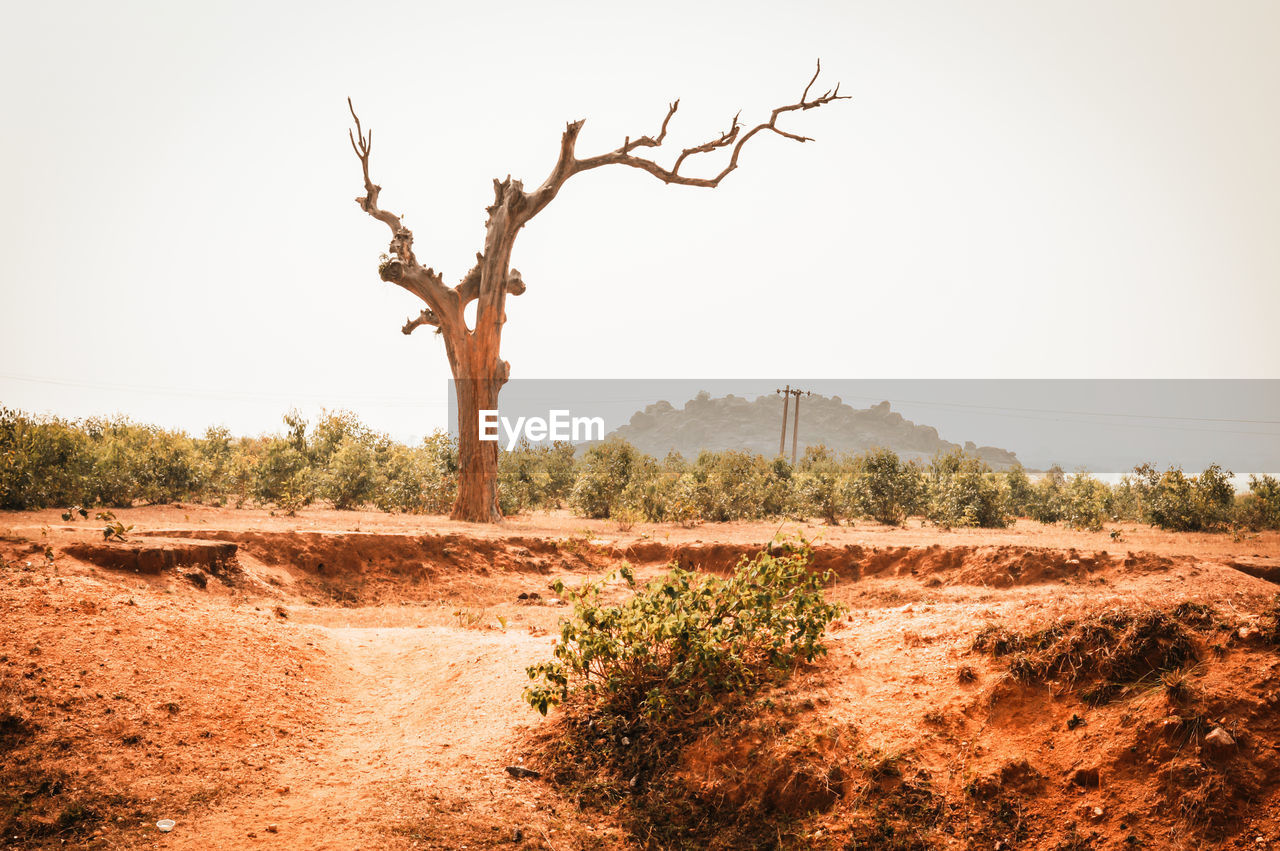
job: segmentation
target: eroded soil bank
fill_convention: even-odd
[[[562,517],[522,518],[494,531],[434,519],[317,511],[290,518],[216,509],[168,507],[121,512],[130,540],[105,544],[92,524],[67,524],[44,513],[0,516],[0,806],[4,844],[15,847],[166,848],[627,848],[645,845],[625,804],[579,807],[578,790],[509,775],[506,766],[531,765],[537,737],[555,729],[521,702],[525,666],[548,656],[558,620],[568,612],[547,586],[597,577],[626,560],[652,576],[671,563],[720,573],[771,540],[777,526],[615,527]],[[816,540],[815,566],[835,573],[830,594],[849,608],[829,633],[830,654],[770,698],[772,707],[729,739],[708,734],[683,755],[679,782],[711,811],[738,811],[773,828],[773,845],[804,848],[1280,848],[1280,652],[1264,638],[1280,560],[1280,537],[1173,536],[1128,528],[1120,536],[1022,528],[980,533],[787,526]],[[1208,605],[1213,619],[1192,631],[1196,656],[1178,683],[1152,682],[1098,705],[1061,681],[1010,677],[1009,658],[973,650],[974,639],[989,627],[1020,631],[1113,609],[1169,609],[1187,602]],[[162,817],[177,821],[168,835],[154,827]]]

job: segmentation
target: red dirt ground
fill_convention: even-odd
[[[56,511],[0,514],[0,818],[9,828],[0,845],[118,849],[638,848],[618,813],[583,810],[551,783],[511,778],[503,769],[532,756],[530,741],[548,724],[521,702],[525,665],[548,656],[557,621],[566,614],[546,586],[558,577],[574,584],[629,559],[645,577],[670,561],[720,572],[773,537],[778,525],[620,526],[561,515],[535,515],[490,529],[429,517],[309,510],[292,519],[255,510],[162,506],[118,511],[130,541],[105,546],[94,522],[65,523]],[[830,655],[796,677],[780,697],[779,724],[763,719],[736,741],[701,740],[685,755],[681,777],[706,798],[819,812],[790,822],[786,847],[1111,848],[1280,848],[1280,653],[1249,632],[1280,588],[1280,536],[1174,535],[1125,524],[1121,539],[1027,523],[1000,531],[787,524],[816,543],[816,562],[838,574],[829,594],[849,608],[829,633]],[[1186,601],[1208,603],[1233,629],[1188,675],[1190,697],[1177,702],[1161,687],[1093,708],[1071,691],[1009,682],[1000,661],[969,650],[975,636],[988,623],[1022,629],[1117,604],[1171,606]],[[865,828],[921,788],[945,815],[924,846],[867,844]],[[814,765],[843,767],[835,794],[780,799],[770,778],[799,778]],[[1179,720],[1234,730],[1236,747],[1214,750]],[[167,835],[154,826],[163,817],[178,823]],[[233,564],[217,555],[236,543]]]

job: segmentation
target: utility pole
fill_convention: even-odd
[[[798,440],[798,430],[800,407],[800,396],[812,395],[810,391],[803,391],[799,389],[792,389],[788,384],[785,390],[776,390],[775,393],[784,395],[784,404],[782,434],[780,442],[780,455],[785,452],[785,446],[787,411],[790,396],[794,396],[796,401],[792,433],[792,453],[791,462],[793,466],[797,463]]]
[[[787,385],[786,390],[775,390],[775,393],[783,395],[784,401],[784,405],[782,417],[782,425],[779,451],[778,455],[783,456],[785,452],[785,442],[787,427],[788,406],[791,392],[790,385]]]

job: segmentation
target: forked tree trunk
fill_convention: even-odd
[[[417,295],[428,307],[401,328],[406,335],[424,324],[436,327],[442,335],[455,383],[459,431],[459,482],[452,518],[472,522],[500,522],[497,479],[498,442],[480,440],[479,411],[498,409],[498,393],[509,377],[509,365],[499,356],[506,295],[519,295],[526,290],[519,272],[509,267],[513,244],[521,228],[555,198],[563,184],[573,175],[607,165],[621,165],[645,171],[665,183],[714,188],[737,167],[741,149],[756,133],[767,132],[803,143],[809,139],[777,127],[780,114],[811,109],[842,98],[836,89],[810,100],[809,93],[820,72],[820,65],[797,103],[775,108],[768,119],[743,133],[736,115],[729,129],[713,140],[683,150],[670,169],[635,154],[638,149],[661,147],[679,102],[671,103],[657,136],[627,137],[621,147],[590,158],[578,159],[575,146],[583,121],[570,122],[563,133],[558,159],[550,175],[536,190],[525,192],[519,180],[494,181],[495,201],[487,210],[485,247],[474,266],[456,287],[447,287],[437,272],[421,265],[413,254],[413,234],[396,215],[377,206],[381,187],[373,183],[368,170],[373,131],[365,133],[348,98],[356,128],[349,137],[362,166],[366,194],[356,199],[362,210],[387,225],[393,234],[388,255],[378,269],[381,277]],[[690,157],[730,148],[729,162],[713,177],[695,177],[680,173],[680,168]],[[469,329],[464,314],[471,300],[477,302],[475,327]]]
[[[446,344],[446,351],[453,374],[458,416],[459,462],[458,490],[451,517],[462,521],[496,523],[501,521],[497,475],[499,442],[480,439],[479,412],[497,409],[499,392],[508,379],[509,365],[499,357],[502,328],[505,322],[505,296],[523,292],[523,281],[509,270],[511,247],[521,224],[511,210],[524,197],[519,182],[509,180],[495,183],[495,204],[490,207],[486,227],[485,251],[477,257],[477,264],[458,289],[463,296],[457,300],[458,314],[440,325]],[[469,330],[461,313],[473,296],[477,303],[475,326]]]
[[[525,287],[519,272],[508,267],[514,238],[525,221],[516,214],[527,197],[519,181],[494,181],[495,202],[487,211],[485,250],[457,287],[446,288],[435,271],[418,265],[412,254],[412,234],[391,215],[377,210],[374,217],[394,219],[391,257],[380,266],[380,277],[419,295],[430,306],[401,329],[407,335],[422,324],[436,327],[443,338],[453,378],[458,417],[458,487],[451,518],[471,522],[496,523],[502,520],[498,497],[498,441],[480,440],[479,412],[498,409],[498,394],[509,377],[509,364],[500,357],[501,335],[505,320],[505,297],[524,293]],[[477,303],[474,327],[469,327],[465,318],[466,307],[473,301]],[[372,185],[366,198],[376,198],[378,187]]]

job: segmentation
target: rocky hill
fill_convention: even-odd
[[[780,396],[762,396],[752,400],[732,394],[714,399],[704,391],[678,409],[666,401],[657,402],[634,414],[629,421],[611,434],[660,459],[673,449],[688,458],[695,458],[700,450],[740,449],[771,457],[778,452],[784,402]],[[840,397],[814,396],[802,398],[799,437],[800,453],[805,447],[821,444],[840,452],[855,453],[878,447],[889,448],[905,458],[927,459],[940,451],[948,451],[960,445],[941,438],[934,427],[915,424],[892,410],[886,401],[863,410],[844,403]],[[964,450],[981,457],[995,469],[1004,469],[1019,463],[1012,451],[965,442]],[[794,408],[789,408],[786,454],[790,454]]]

